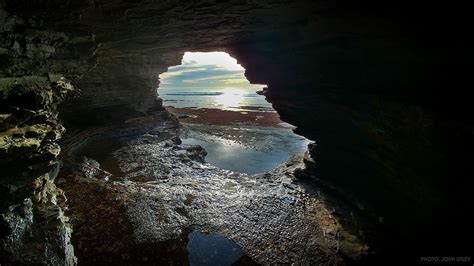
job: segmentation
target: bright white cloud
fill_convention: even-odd
[[[205,87],[225,87],[230,86],[234,88],[245,89],[261,88],[263,85],[250,84],[244,75],[245,70],[237,61],[228,54],[224,52],[186,52],[182,60],[181,65],[169,67],[167,72],[160,74],[161,88]]]
[[[224,52],[186,52],[182,60],[182,64],[188,64],[211,65],[215,65],[219,67],[223,68],[227,70],[245,70],[241,65],[237,63],[237,60],[233,58],[228,54]]]

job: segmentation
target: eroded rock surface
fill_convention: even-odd
[[[71,229],[62,207],[58,206],[58,198],[64,197],[63,192],[55,186],[54,181],[59,171],[59,163],[56,159],[60,152],[58,141],[66,130],[58,119],[57,105],[73,93],[74,88],[69,79],[74,78],[93,66],[94,59],[93,52],[95,45],[91,36],[73,36],[63,32],[48,30],[42,27],[41,21],[34,18],[26,20],[6,12],[3,1],[0,4],[0,152],[0,167],[3,171],[0,175],[0,264],[33,264],[72,265],[76,263],[73,247],[70,241]]]
[[[249,175],[216,168],[204,161],[205,152],[201,147],[181,144],[172,135],[165,139],[147,134],[136,137],[117,150],[109,153],[100,165],[90,159],[82,160],[61,185],[70,199],[68,212],[75,229],[73,237],[79,260],[85,263],[111,262],[124,260],[133,263],[145,260],[145,263],[182,262],[187,260],[186,243],[181,237],[192,231],[219,233],[236,242],[251,259],[260,264],[281,263],[343,264],[347,258],[355,262],[366,255],[368,248],[360,234],[344,228],[321,197],[307,191],[305,187],[295,182],[294,171],[304,166],[302,158],[294,158],[272,172],[258,175]],[[115,174],[104,179],[99,173],[105,171]],[[136,251],[139,247],[148,247],[141,251]],[[100,238],[96,232],[103,234]]]

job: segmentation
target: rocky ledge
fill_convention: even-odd
[[[88,154],[88,146],[69,154],[75,161],[59,180],[60,186],[67,194],[67,213],[74,227],[73,242],[78,260],[83,263],[108,263],[121,261],[151,263],[181,263],[187,261],[186,248],[187,234],[191,232],[217,233],[235,242],[253,262],[262,264],[283,263],[341,264],[348,260],[359,260],[369,251],[362,235],[342,224],[334,210],[312,186],[296,181],[294,175],[295,170],[304,167],[302,158],[295,157],[275,170],[264,174],[250,175],[219,169],[205,162],[206,153],[201,147],[180,144],[178,123],[161,119],[145,132],[141,131],[128,140],[129,134],[116,135],[117,130],[112,130],[107,137],[122,142],[121,147],[114,150],[102,147],[94,139],[89,142],[96,150],[104,150],[105,154]],[[101,162],[83,156],[97,157]],[[161,134],[150,134],[159,130]]]

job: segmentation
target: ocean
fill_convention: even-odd
[[[252,111],[275,112],[271,104],[266,101],[264,96],[255,93],[264,87],[260,88],[237,89],[233,88],[230,89],[226,88],[159,88],[158,91],[159,96],[163,99],[165,106],[170,106],[178,108],[212,108],[224,110],[239,111]]]

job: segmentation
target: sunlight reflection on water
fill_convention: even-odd
[[[216,104],[214,105],[219,107],[222,109],[236,108],[242,105],[243,105],[244,99],[244,94],[245,92],[238,90],[232,90],[228,91],[224,91],[223,94],[219,95],[220,96],[215,97]]]
[[[231,135],[225,135],[217,136],[195,130],[189,125],[191,132],[188,137],[182,139],[183,144],[192,145],[201,145],[207,152],[206,161],[215,166],[232,171],[246,173],[250,174],[261,173],[272,170],[289,159],[293,155],[298,154],[302,155],[306,150],[309,140],[293,133],[290,129],[276,128],[254,127],[231,128],[221,127],[220,130],[226,130]]]

